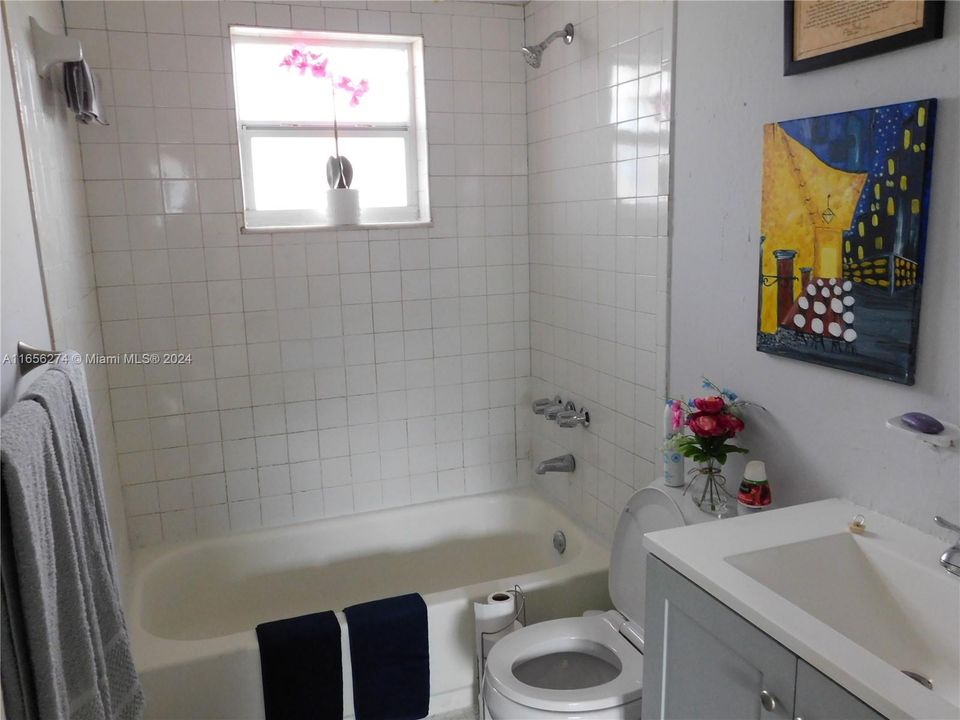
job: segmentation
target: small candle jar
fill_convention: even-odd
[[[771,493],[766,474],[764,461],[749,461],[746,466],[743,479],[740,485],[737,498],[739,506],[747,511],[761,510],[769,506],[772,500]]]

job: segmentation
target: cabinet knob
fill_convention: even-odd
[[[763,689],[760,694],[761,706],[768,712],[774,712],[779,706],[779,702],[773,694]]]

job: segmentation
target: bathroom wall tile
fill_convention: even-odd
[[[82,150],[82,160],[84,176],[91,180],[112,180],[121,178],[119,147],[114,145],[95,146],[87,145]]]
[[[159,108],[185,108],[190,106],[190,99],[189,76],[184,72],[153,71],[150,73],[154,105]]]
[[[295,28],[306,30],[325,30],[324,13],[323,7],[307,7],[296,5],[291,5],[291,26]]]
[[[526,90],[528,155],[530,166],[528,206],[530,274],[529,328],[531,385],[535,397],[559,395],[591,410],[591,424],[575,452],[579,466],[572,485],[562,487],[553,482],[536,481],[536,487],[609,539],[624,499],[655,475],[658,389],[666,385],[655,359],[667,338],[656,333],[668,308],[666,289],[658,290],[667,267],[659,261],[659,201],[668,186],[669,159],[660,141],[661,123],[666,121],[660,60],[663,37],[671,35],[672,12],[658,13],[656,23],[644,14],[640,3],[598,3],[577,25],[581,51],[579,58],[551,52],[539,71],[527,70]],[[528,438],[529,450],[516,451],[521,457],[542,458],[570,450],[569,432],[535,420],[515,439]],[[488,437],[491,473],[467,466],[466,491],[498,485],[496,459],[511,451],[503,439]],[[526,8],[526,40],[535,42],[553,26],[559,3],[530,3]],[[471,438],[464,441],[464,459],[483,457],[484,446]],[[465,435],[475,432],[465,418]],[[565,80],[576,72],[579,83]],[[590,193],[582,192],[586,176]]]
[[[106,28],[105,3],[100,0],[79,0],[65,5],[66,21],[69,28],[81,28],[102,29]]]
[[[68,9],[77,31],[103,47],[91,53],[116,118],[110,129],[80,129],[93,252],[105,346],[118,351],[159,348],[192,353],[193,363],[175,368],[111,368],[113,408],[122,452],[117,463],[130,487],[139,487],[126,502],[131,535],[137,546],[419,502],[516,485],[516,445],[502,429],[515,427],[516,378],[529,374],[526,103],[524,64],[510,49],[523,39],[522,12],[483,3],[439,7],[392,3],[359,6],[228,2],[134,2],[109,14],[100,2]],[[227,36],[229,23],[425,35],[427,96],[434,185],[434,226],[429,230],[256,235],[239,233],[239,172]],[[500,414],[496,441],[490,423],[464,447],[460,414],[464,407],[484,415],[493,405]]]
[[[160,0],[149,0],[144,3],[145,23],[147,31],[153,33],[165,33],[182,34],[184,30],[182,10],[180,2]]]
[[[221,34],[222,30],[220,23],[220,3],[207,0],[188,0],[183,3],[183,15],[185,28],[190,35],[208,35],[217,36]]]

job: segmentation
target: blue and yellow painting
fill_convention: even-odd
[[[757,350],[824,365],[905,384],[914,382],[936,109],[936,99],[917,101],[764,125],[759,296]]]

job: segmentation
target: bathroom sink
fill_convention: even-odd
[[[911,672],[932,682],[932,692],[960,707],[960,617],[956,600],[958,589],[957,579],[942,571],[912,562],[872,542],[870,537],[846,532],[727,557],[727,562],[895,668]]]
[[[960,718],[960,579],[944,571],[937,559],[949,543],[848,502],[834,499],[769,511],[750,516],[647,534],[646,548],[802,658],[887,717]],[[856,515],[863,515],[865,532],[856,535],[847,528]]]

